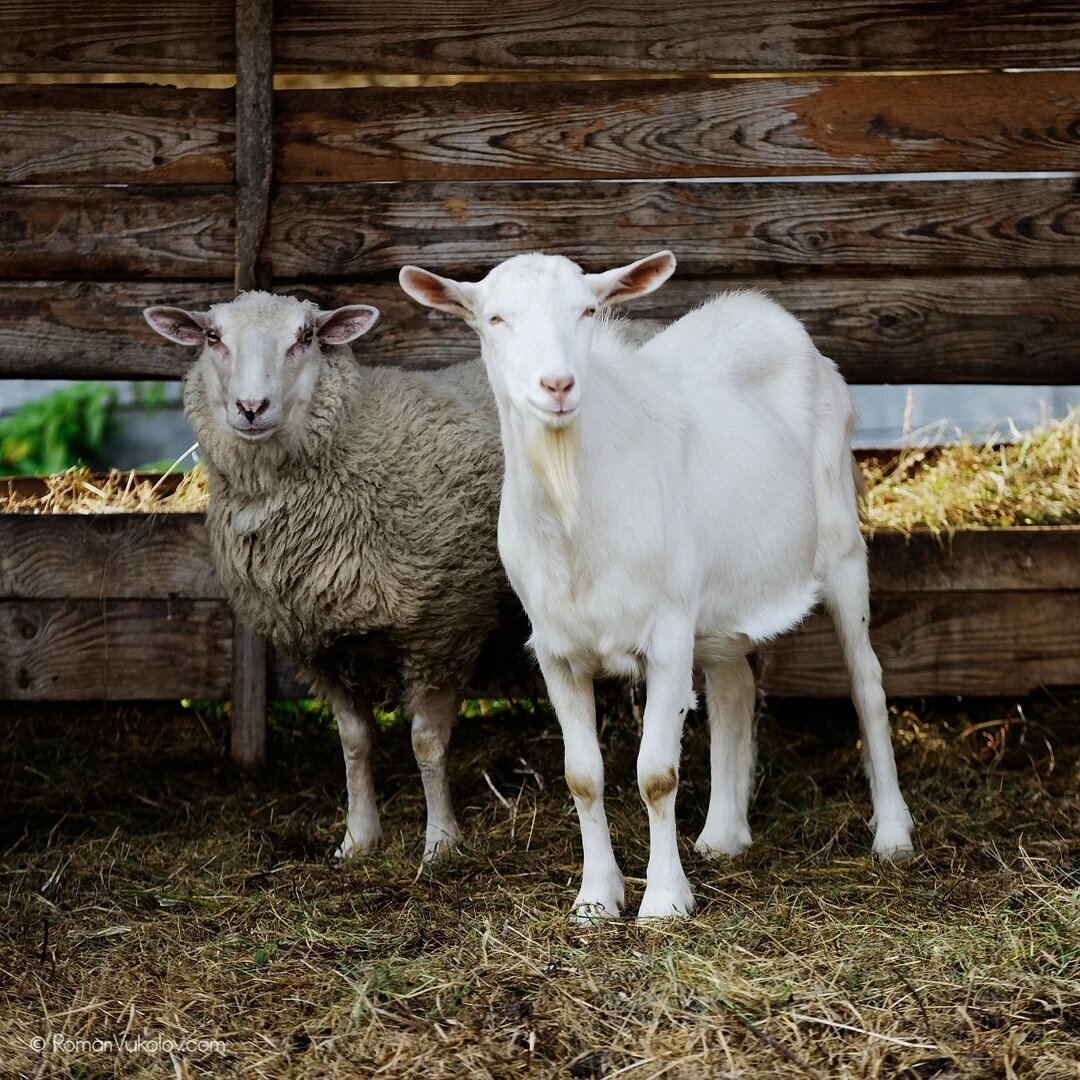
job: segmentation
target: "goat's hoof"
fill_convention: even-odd
[[[426,837],[423,858],[424,864],[432,864],[448,858],[453,854],[461,839],[461,831],[455,822],[445,827],[429,827]]]
[[[743,824],[723,829],[712,829],[706,824],[694,845],[696,850],[704,859],[714,859],[724,856],[735,857],[746,851],[751,845],[752,839],[749,827]]]
[[[648,884],[639,909],[638,921],[642,922],[660,918],[686,918],[696,909],[696,903],[688,881],[684,878],[682,882],[670,888]]]
[[[914,847],[911,836],[910,826],[901,823],[879,827],[876,832],[873,847],[874,854],[883,860],[894,862],[904,862],[913,857]]]
[[[358,831],[349,830],[335,852],[335,859],[343,861],[358,855],[370,852],[381,842],[382,836],[381,827],[374,830]]]
[[[621,872],[616,869],[596,880],[584,881],[574,902],[571,914],[573,920],[583,923],[589,923],[620,917],[625,904],[625,886]]]

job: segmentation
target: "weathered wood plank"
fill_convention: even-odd
[[[990,73],[862,78],[813,77],[721,80],[707,79],[468,84],[452,88],[372,88],[280,92],[277,97],[280,182],[498,179],[653,178],[984,170],[1072,170],[1080,166],[1080,72]]]
[[[232,619],[227,605],[222,601],[150,600],[48,600],[0,602],[0,700],[99,700],[176,699],[187,696],[213,698],[229,696],[232,642]]]
[[[0,602],[0,700],[124,700],[230,696],[233,623],[226,604],[212,601],[48,600]],[[953,592],[880,594],[873,601],[872,636],[884,669],[886,690],[893,696],[971,695],[993,696],[1029,693],[1040,687],[1080,685],[1080,593],[1075,591]],[[825,615],[814,615],[796,632],[769,646],[765,678],[766,690],[775,696],[847,696],[847,682],[834,632]],[[292,682],[283,664],[275,681],[276,692],[308,693]]]
[[[508,0],[495,6],[482,0],[457,0],[436,7],[416,0],[372,6],[344,0],[303,0],[282,5],[274,42],[281,70],[411,72],[564,71],[838,70],[1066,66],[1080,54],[1080,19],[1070,0],[1042,0],[1037,4],[992,0],[960,5],[942,0],[779,0],[757,7],[734,0],[631,0],[612,8],[560,0]],[[163,19],[158,9],[137,0],[103,0],[74,14],[65,0],[1,0],[0,5],[0,71],[164,71],[215,72],[232,70],[232,9],[227,0],[177,0]]]
[[[67,515],[0,514],[0,600],[91,599],[156,599],[217,600],[225,597],[214,571],[203,514],[127,514],[101,515]],[[962,531],[938,538],[923,530],[908,536],[880,531],[869,540],[872,588],[875,593],[1080,590],[1080,528],[1057,526]]]
[[[969,592],[880,595],[872,603],[871,636],[884,671],[885,692],[894,696],[972,695],[981,696],[1025,695],[1043,687],[1080,685],[1080,592]],[[764,683],[767,692],[779,696],[843,697],[849,693],[836,635],[826,616],[815,613],[798,631],[777,641],[767,649]]]
[[[161,186],[98,188],[14,186],[4,189],[0,217],[0,276],[19,278],[55,276],[69,278],[152,277],[162,279],[232,279],[234,255],[234,191],[225,187],[175,187]]]
[[[445,72],[492,71],[688,71],[837,70],[1068,66],[1080,55],[1080,14],[1067,0],[1043,0],[1036,4],[991,0],[961,5],[940,0],[773,0],[757,7],[737,0],[628,0],[613,7],[562,0],[505,0],[497,5],[478,0],[456,0],[438,5],[409,0],[373,9],[344,0],[303,0],[282,6],[276,48],[282,70],[321,72],[335,70]]]
[[[231,282],[190,282],[177,284],[153,282],[0,282],[0,378],[120,378],[181,379],[197,353],[167,343],[146,324],[140,313],[144,307],[160,303],[203,309],[211,303],[230,299],[234,294]]]
[[[64,184],[171,183],[227,184],[233,181],[234,136],[233,91],[150,86],[98,85],[1,85],[0,94],[0,182]]]
[[[415,261],[442,273],[464,274],[524,252],[547,249],[591,265],[618,265],[637,254],[669,246],[678,256],[681,276],[875,268],[880,271],[969,269],[981,270],[1080,267],[1080,196],[1075,178],[971,181],[706,183],[694,182],[541,182],[537,183],[421,182],[398,184],[286,184],[279,190],[272,209],[271,256],[278,276],[365,278],[395,274],[402,264]]]
[[[658,329],[721,290],[747,286],[760,288],[801,317],[820,349],[835,360],[846,378],[853,383],[975,383],[1074,384],[1080,381],[1080,359],[1075,328],[1080,322],[1080,278],[1069,274],[1001,274],[879,278],[844,275],[808,278],[737,277],[700,280],[674,279],[658,292],[626,307],[627,314]],[[423,367],[464,360],[477,354],[476,336],[458,319],[416,306],[395,286],[278,283],[279,290],[309,297],[324,306],[361,301],[377,305],[384,315],[374,332],[358,344],[357,355],[365,361]]]
[[[97,0],[91,5],[74,5],[68,0],[0,0],[0,72],[220,72],[233,70],[233,8],[230,0],[172,0],[166,13],[160,6],[133,0]]]
[[[213,566],[202,514],[152,514],[52,515],[0,514],[0,600],[91,600],[148,599],[222,600],[225,596]]]
[[[883,596],[895,593],[928,593],[1005,592],[1066,590],[1080,592],[1080,527],[1052,526],[957,531],[952,537],[936,537],[922,530],[908,537],[892,532],[878,532],[868,541],[872,593]]]
[[[1080,324],[1080,280],[1075,274],[1001,274],[879,278],[853,275],[803,278],[741,277],[673,281],[653,295],[627,307],[628,315],[660,327],[719,290],[743,286],[760,287],[802,318],[821,350],[834,358],[850,382],[1076,384],[1080,379],[1075,327]],[[200,309],[232,295],[231,285],[220,282],[34,282],[0,282],[0,377],[180,378],[193,359],[193,351],[165,343],[144,324],[141,309],[158,302]],[[308,297],[327,307],[348,302],[371,302],[384,313],[381,322],[355,349],[362,362],[431,367],[476,356],[476,337],[460,321],[417,307],[393,283],[276,282],[276,291]]]
[[[419,261],[445,273],[470,273],[518,253],[540,249],[560,252],[591,265],[614,264],[665,245],[677,251],[682,276],[872,269],[881,272],[1076,268],[1080,263],[1080,193],[1072,178],[923,182],[747,183],[615,182],[335,184],[284,185],[274,201],[268,241],[258,248],[281,276],[296,278],[390,278],[404,262]],[[17,186],[6,190],[0,228],[8,243],[0,253],[0,274],[7,276],[226,277],[226,252],[236,236],[228,188],[143,186],[99,188]]]

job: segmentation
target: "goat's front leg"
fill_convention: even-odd
[[[447,753],[453,727],[459,709],[459,693],[452,688],[418,694],[412,704],[412,745],[423,783],[427,810],[427,820],[423,861],[431,862],[447,854],[459,841],[461,834],[452,806],[447,769]]]
[[[575,676],[569,664],[563,659],[537,651],[537,655],[551,701],[561,728],[564,742],[565,778],[577,809],[582,837],[583,863],[581,886],[572,908],[574,917],[582,921],[618,917],[625,903],[625,890],[623,876],[613,854],[604,804],[604,770],[596,727],[594,687],[591,678]]]
[[[646,888],[639,911],[639,919],[689,915],[696,906],[679,854],[675,812],[682,734],[686,712],[694,706],[692,629],[674,627],[654,634],[655,645],[649,656],[646,679],[646,704],[637,770],[639,790],[648,810],[650,831],[650,850]]]
[[[357,853],[367,852],[376,846],[382,838],[382,833],[374,790],[371,762],[373,715],[369,704],[356,701],[340,687],[333,687],[326,693],[338,726],[344,756],[348,797],[347,826],[345,835],[336,853],[337,858],[343,859]]]

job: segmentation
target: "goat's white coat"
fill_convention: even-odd
[[[647,698],[637,776],[650,816],[651,852],[641,917],[689,913],[694,904],[675,841],[674,804],[683,716],[694,705],[693,666],[704,668],[712,738],[712,794],[698,849],[707,855],[739,853],[751,842],[747,818],[753,768],[753,677],[745,656],[756,644],[792,628],[822,596],[839,628],[861,722],[875,810],[877,853],[899,857],[911,850],[909,815],[898,787],[878,663],[869,644],[866,557],[859,529],[849,439],[855,409],[843,380],[795,318],[760,293],[741,292],[718,296],[639,346],[609,320],[591,318],[588,306],[655,289],[675,264],[634,284],[645,261],[602,275],[587,275],[563,258],[531,255],[503,262],[480,284],[453,283],[408,267],[401,283],[417,300],[462,313],[478,331],[499,411],[506,465],[499,523],[499,554],[533,624],[532,642],[564,733],[568,781],[579,811],[584,847],[583,880],[574,908],[583,916],[616,915],[623,904],[622,877],[612,852],[602,801],[603,770],[596,735],[592,678],[601,672],[645,677]],[[554,443],[572,480],[554,485],[541,455]],[[542,392],[553,371],[574,389],[555,398]]]

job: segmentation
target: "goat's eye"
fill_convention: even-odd
[[[212,345],[219,343],[221,339],[219,333],[213,329],[207,329],[205,333],[206,342]]]
[[[596,306],[591,306],[583,310],[582,317],[586,318],[595,316],[596,312]]]
[[[491,326],[502,324],[504,321],[502,317],[496,314],[489,317],[488,322]]]

